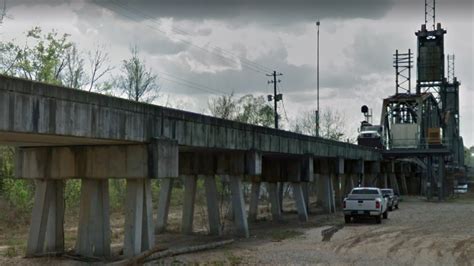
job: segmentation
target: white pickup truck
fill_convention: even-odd
[[[388,210],[387,206],[388,200],[383,195],[379,188],[371,187],[358,187],[353,189],[348,196],[344,199],[343,204],[343,210],[345,218],[345,223],[350,223],[352,218],[361,217],[374,217],[377,223],[381,223],[382,217],[387,220],[388,216]]]

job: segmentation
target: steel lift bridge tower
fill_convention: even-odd
[[[414,162],[418,166],[421,183],[419,185],[420,193],[430,199],[436,196],[441,200],[451,193],[456,182],[465,175],[464,158],[464,145],[459,129],[459,88],[460,84],[454,74],[454,56],[448,56],[448,72],[446,78],[445,69],[444,36],[447,32],[440,24],[435,22],[435,0],[425,0],[425,22],[415,34],[417,38],[417,75],[416,90],[412,93],[411,82],[411,71],[413,67],[413,54],[410,50],[406,53],[395,52],[393,61],[396,72],[396,94],[383,100],[381,123],[384,127],[384,137],[386,149],[383,153],[385,158]],[[431,16],[432,22],[431,29],[427,28],[428,20]]]

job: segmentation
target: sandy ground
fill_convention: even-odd
[[[267,211],[264,207],[259,222],[250,225],[252,236],[248,239],[236,239],[235,243],[221,248],[208,251],[178,256],[148,263],[148,265],[163,264],[211,264],[215,265],[242,264],[285,265],[292,264],[337,265],[474,265],[474,196],[441,203],[427,202],[421,198],[407,197],[400,204],[400,209],[389,213],[389,219],[378,225],[371,220],[361,221],[344,226],[342,214],[328,215],[321,214],[319,210],[312,208],[313,213],[308,223],[299,223],[291,203],[287,204],[283,222],[272,222]],[[177,232],[179,226],[173,225],[170,232],[163,235],[157,235],[157,245],[173,248],[218,241],[218,238],[206,236],[206,228],[196,229],[197,233],[190,236],[183,236]],[[12,258],[0,257],[0,265],[47,265],[80,265],[84,263],[58,258],[26,259],[17,256]],[[323,242],[323,232],[339,226],[334,235],[326,234]],[[116,254],[120,247],[121,237],[117,236],[114,246]],[[233,229],[228,225],[224,239],[231,238]],[[179,221],[179,216],[171,219]],[[121,227],[119,221],[116,227]]]
[[[474,200],[458,200],[442,203],[427,202],[418,198],[407,198],[400,205],[400,209],[389,213],[389,218],[380,225],[375,224],[372,220],[362,221],[344,226],[331,237],[329,241],[323,241],[322,231],[331,227],[327,226],[297,229],[297,226],[284,225],[299,231],[303,234],[280,241],[273,241],[264,237],[261,239],[254,237],[249,240],[243,240],[224,249],[174,257],[173,262],[224,264],[230,263],[275,265],[276,264],[351,265],[474,265]],[[342,218],[340,213],[328,221],[341,224]],[[267,231],[276,229],[266,228]]]

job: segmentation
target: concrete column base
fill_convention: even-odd
[[[154,232],[152,212],[151,181],[150,179],[129,179],[127,182],[126,195],[125,218],[124,254],[127,257],[134,256],[154,246]]]
[[[252,183],[250,199],[249,213],[248,218],[249,222],[255,222],[257,221],[258,213],[258,208],[260,192],[260,186],[261,186],[260,182],[256,182]]]
[[[155,229],[155,233],[163,233],[166,229],[168,218],[169,208],[172,191],[173,183],[173,178],[164,178],[160,180],[160,189],[158,203],[157,221]]]
[[[64,252],[64,185],[63,181],[51,180],[37,180],[36,183],[34,203],[27,246],[26,252],[26,256],[29,257],[46,252],[55,252],[60,253]]]
[[[204,176],[205,185],[207,206],[208,215],[209,229],[211,235],[215,235],[217,236],[221,235],[221,224],[220,219],[219,204],[217,188],[215,178],[214,176]]]
[[[193,231],[193,224],[194,212],[195,200],[197,181],[197,177],[193,175],[184,176],[184,196],[183,209],[182,222],[182,226],[181,230],[183,234],[191,234]]]
[[[242,182],[242,178],[239,176],[231,176],[230,179],[230,186],[232,198],[232,205],[234,213],[234,220],[236,227],[238,235],[242,237],[249,238],[249,233],[248,224],[246,214],[244,198],[243,193]]]
[[[81,197],[78,232],[76,247],[76,253],[88,257],[106,257],[110,256],[110,232],[109,209],[109,203],[108,180],[103,180],[83,179],[81,187]]]
[[[297,208],[299,220],[302,222],[304,222],[308,221],[308,216],[307,209],[305,201],[304,196],[302,185],[302,183],[292,183],[293,193]]]

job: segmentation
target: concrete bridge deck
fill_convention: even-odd
[[[307,220],[308,184],[317,185],[318,203],[329,212],[334,211],[343,194],[359,183],[399,188],[396,173],[401,173],[401,190],[407,189],[403,167],[396,168],[393,162],[383,162],[380,151],[365,147],[220,119],[203,115],[92,93],[0,75],[0,143],[17,146],[16,159],[16,177],[36,180],[36,193],[27,251],[29,256],[44,252],[61,252],[64,248],[63,224],[64,216],[64,181],[73,178],[82,179],[81,206],[76,252],[85,256],[110,256],[110,247],[108,193],[108,178],[127,178],[124,252],[125,256],[132,256],[152,247],[154,242],[154,232],[165,231],[174,178],[184,178],[185,193],[183,208],[182,233],[192,232],[196,179],[204,178],[205,184],[210,233],[220,235],[220,219],[217,196],[216,176],[229,183],[232,196],[232,208],[238,234],[245,237],[249,235],[248,221],[255,220],[261,184],[265,183],[269,192],[274,220],[281,217],[281,183],[291,183],[300,219]],[[160,179],[160,190],[156,221],[152,217],[150,181]],[[249,210],[247,215],[242,192],[242,182],[253,182]]]

